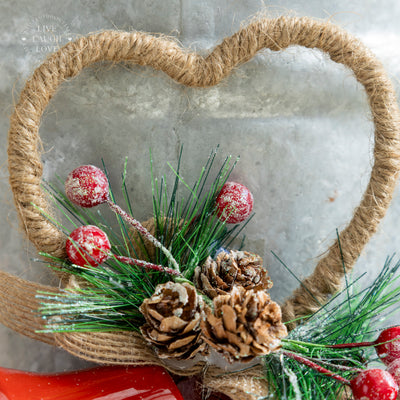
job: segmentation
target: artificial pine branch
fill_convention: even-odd
[[[48,321],[45,332],[136,330],[143,324],[144,318],[139,309],[144,300],[152,296],[157,285],[169,281],[192,283],[194,269],[219,248],[238,235],[246,224],[229,228],[217,216],[216,199],[236,163],[231,166],[231,156],[225,159],[214,180],[208,182],[215,161],[216,151],[212,152],[194,185],[190,186],[184,181],[180,173],[182,150],[180,151],[177,168],[170,167],[175,176],[171,194],[164,178],[159,182],[154,178],[151,159],[153,213],[156,239],[150,241],[155,246],[155,260],[136,260],[126,257],[139,246],[139,250],[146,250],[145,242],[150,239],[145,231],[140,229],[137,238],[130,235],[130,225],[138,225],[134,219],[123,212],[116,212],[120,232],[116,233],[105,220],[100,211],[92,212],[78,208],[60,191],[48,184],[48,188],[58,207],[73,226],[84,224],[100,226],[106,231],[112,242],[111,253],[107,252],[108,260],[101,265],[92,266],[76,266],[67,261],[52,258],[51,267],[76,276],[83,285],[57,293],[39,293],[38,297],[43,300],[40,312]],[[371,337],[371,324],[382,317],[389,307],[398,303],[400,295],[400,287],[391,287],[400,264],[390,267],[392,259],[388,259],[383,269],[371,287],[360,291],[355,290],[354,282],[349,284],[346,276],[346,287],[341,296],[334,298],[316,313],[305,320],[282,341],[282,349],[263,358],[266,368],[265,376],[276,398],[296,399],[335,399],[345,391],[342,383],[349,384],[353,376],[365,368],[374,352],[364,345]],[[122,178],[122,191],[129,213],[133,212],[126,185],[126,161]],[[335,344],[363,341],[363,346],[344,348]],[[110,187],[108,203],[114,204],[114,195]],[[181,187],[189,193],[185,200],[182,195]],[[68,234],[68,229],[59,224],[58,227]]]
[[[231,157],[227,157],[219,168],[215,178],[211,179],[217,153],[217,149],[211,153],[194,185],[189,186],[180,175],[180,168],[182,153],[181,149],[176,169],[170,166],[175,176],[171,194],[163,177],[159,186],[153,174],[152,159],[150,160],[152,185],[153,211],[156,229],[155,235],[162,247],[167,249],[180,266],[182,276],[174,277],[166,267],[163,271],[147,270],[144,262],[132,263],[123,260],[137,249],[144,250],[144,236],[139,234],[134,240],[125,219],[116,213],[119,232],[115,231],[107,222],[99,209],[94,212],[89,209],[82,209],[74,204],[55,185],[47,184],[46,189],[70,224],[75,228],[82,224],[99,226],[106,233],[110,240],[114,257],[109,257],[105,263],[96,267],[72,265],[67,261],[48,256],[52,260],[51,267],[75,275],[79,282],[84,282],[84,287],[66,291],[62,297],[49,293],[38,293],[38,298],[42,300],[41,314],[49,321],[45,331],[102,331],[131,329],[136,329],[145,322],[139,308],[145,298],[149,298],[154,292],[156,286],[169,280],[186,281],[192,279],[194,268],[241,231],[236,224],[228,229],[223,221],[219,220],[216,214],[215,199],[229,176],[236,163],[231,164]],[[127,162],[125,162],[121,188],[129,214],[133,211],[126,186]],[[157,247],[155,264],[168,267],[171,259]],[[68,235],[68,229],[55,221],[51,221]],[[110,201],[114,200],[114,193],[110,185]],[[183,191],[189,192],[185,199]],[[106,175],[108,171],[103,164]]]
[[[356,290],[356,282],[350,283],[346,280],[346,288],[331,300],[317,312],[308,318],[289,333],[288,337],[282,340],[282,352],[272,353],[264,358],[265,366],[265,377],[273,388],[274,398],[291,400],[306,399],[315,400],[336,399],[345,394],[345,388],[342,384],[320,372],[314,370],[288,356],[288,353],[302,357],[311,362],[327,366],[332,373],[339,375],[345,380],[349,380],[353,377],[371,361],[376,359],[373,339],[384,315],[389,313],[390,309],[400,301],[400,287],[396,286],[399,277],[397,273],[400,267],[400,261],[392,267],[393,257],[387,259],[381,272],[370,287],[360,290]],[[362,342],[371,342],[371,347],[330,348],[330,346],[343,343]]]

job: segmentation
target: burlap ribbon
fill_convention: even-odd
[[[374,163],[367,189],[349,224],[340,234],[342,253],[348,270],[352,267],[364,246],[376,230],[390,203],[400,167],[399,112],[393,88],[382,66],[362,43],[335,25],[306,18],[281,17],[274,19],[259,19],[227,38],[206,57],[186,51],[172,40],[139,32],[107,31],[81,38],[68,44],[50,56],[33,74],[24,87],[11,119],[8,150],[10,181],[16,206],[27,236],[38,249],[58,257],[64,257],[64,235],[48,222],[32,203],[49,213],[51,209],[41,187],[42,166],[39,148],[39,126],[42,115],[51,98],[63,81],[79,74],[82,69],[100,61],[123,62],[150,66],[163,71],[179,83],[189,86],[202,87],[216,85],[237,66],[249,60],[264,47],[278,52],[292,45],[319,49],[328,54],[334,62],[343,64],[352,70],[356,79],[364,86],[368,98],[375,127]],[[23,334],[51,344],[57,344],[73,354],[92,361],[109,364],[163,364],[136,333],[75,333],[51,335],[35,332],[43,326],[43,322],[35,312],[38,304],[35,295],[37,290],[57,291],[57,289],[28,282],[6,273],[0,272],[0,320],[9,327]],[[343,272],[341,256],[337,240],[318,263],[314,271],[283,305],[284,319],[289,320],[314,312],[333,293],[339,289]],[[202,362],[187,371],[173,370],[179,374],[192,374],[205,371],[205,384],[227,394],[235,400],[252,399],[267,395],[267,383],[257,378],[261,375],[260,367],[238,374],[225,374],[215,368],[205,369]]]

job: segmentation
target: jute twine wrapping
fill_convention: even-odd
[[[100,61],[122,62],[149,66],[162,71],[181,84],[194,87],[215,86],[237,66],[249,60],[262,48],[279,51],[293,45],[319,49],[328,54],[333,61],[344,65],[351,69],[355,77],[364,87],[368,98],[375,127],[374,163],[367,189],[349,224],[339,235],[343,256],[348,272],[352,267],[364,246],[376,230],[390,203],[400,167],[399,111],[392,86],[381,64],[362,43],[335,25],[306,18],[281,17],[274,19],[259,19],[227,38],[206,57],[187,52],[171,40],[139,32],[107,31],[81,38],[68,44],[53,54],[36,70],[25,86],[11,118],[8,153],[10,181],[16,206],[24,228],[29,238],[39,251],[46,252],[58,257],[64,257],[64,235],[48,222],[32,203],[51,215],[51,208],[41,188],[42,165],[39,148],[40,140],[38,132],[42,115],[51,98],[63,81],[79,74],[82,69]],[[162,364],[136,333],[79,333],[48,335],[34,332],[42,326],[42,321],[32,311],[37,310],[36,290],[57,290],[19,279],[6,273],[0,273],[0,319],[6,325],[23,334],[48,343],[56,343],[77,356],[98,362],[110,364]],[[284,319],[289,320],[315,312],[328,297],[340,288],[344,270],[337,240],[317,265],[314,271],[283,305]],[[260,367],[248,371],[238,374],[221,376],[222,371],[213,369],[205,370],[205,383],[210,387],[220,390],[235,399],[253,399],[267,394],[266,382],[255,378],[261,374]],[[186,373],[199,372],[205,365],[199,364]]]

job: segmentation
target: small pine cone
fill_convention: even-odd
[[[269,295],[264,291],[247,290],[240,286],[234,286],[230,294],[214,297],[214,313],[210,308],[206,308],[206,318],[202,320],[201,326],[204,339],[209,345],[226,356],[231,363],[236,360],[249,361],[257,356],[268,354],[280,347],[280,339],[287,335],[287,330],[281,319],[281,310],[278,304],[272,301]]]
[[[272,287],[272,282],[268,275],[268,271],[262,267],[263,260],[260,256],[244,251],[235,251],[231,250],[229,253],[224,252],[220,252],[214,261],[210,256],[201,267],[197,267],[195,271],[194,281],[196,286],[211,298],[229,293],[231,289],[234,285],[244,287],[245,289],[262,290],[266,290]]]
[[[151,345],[155,346],[157,352],[160,358],[191,359],[199,352],[204,350],[205,344],[201,339],[201,332],[200,323],[203,307],[203,303],[201,297],[197,295],[196,290],[193,286],[187,283],[175,283],[171,281],[157,286],[154,294],[149,298],[144,300],[140,308],[141,313],[145,316],[146,322],[140,329],[143,336]]]

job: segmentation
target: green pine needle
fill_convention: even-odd
[[[64,290],[61,294],[45,293],[40,292],[37,296],[41,301],[40,313],[48,322],[44,332],[87,331],[137,330],[145,321],[139,309],[142,302],[153,294],[156,286],[174,278],[164,273],[122,263],[114,258],[110,258],[103,264],[96,267],[71,265],[68,261],[54,258],[46,254],[41,254],[51,261],[50,267],[59,271],[68,272],[76,278],[82,288],[71,290]],[[238,236],[246,224],[239,227],[235,225],[229,228],[216,217],[215,199],[238,161],[232,162],[231,157],[227,157],[217,171],[215,178],[211,179],[214,172],[218,148],[212,151],[194,184],[190,186],[181,176],[180,171],[183,149],[181,148],[176,168],[168,164],[175,177],[170,194],[165,177],[158,182],[153,173],[153,161],[150,153],[151,184],[153,207],[153,214],[156,229],[155,236],[169,250],[180,265],[183,277],[175,278],[189,280],[193,279],[194,269],[218,249]],[[84,209],[73,204],[57,186],[47,183],[45,189],[72,229],[46,217],[68,236],[71,230],[81,225],[95,225],[102,229],[108,236],[112,246],[111,250],[114,255],[128,256],[132,252],[135,258],[139,252],[148,257],[144,239],[139,235],[129,235],[131,228],[119,215],[115,216],[118,230],[114,229],[101,214],[101,207],[90,209]],[[127,161],[125,159],[121,188],[125,203],[125,209],[132,215],[132,205],[126,185]],[[146,260],[168,267],[168,261],[163,253],[156,248],[155,260]],[[110,184],[110,198],[114,200],[114,193]],[[107,170],[103,161],[103,169],[108,177]],[[59,183],[64,184],[58,177]]]
[[[41,301],[40,313],[47,322],[43,332],[99,332],[129,330],[136,331],[145,321],[139,309],[142,302],[153,294],[157,285],[172,279],[192,280],[195,268],[203,263],[209,255],[213,256],[220,247],[228,247],[242,231],[250,219],[243,224],[228,227],[216,216],[215,199],[238,161],[228,156],[214,174],[217,149],[211,153],[194,184],[190,185],[181,177],[182,147],[176,168],[169,165],[174,177],[171,191],[165,177],[158,179],[154,176],[152,156],[150,152],[151,190],[156,238],[169,250],[180,266],[183,277],[175,278],[165,273],[125,264],[112,257],[98,267],[72,265],[68,261],[55,258],[45,254],[53,269],[69,273],[77,280],[80,288],[68,289],[56,293],[48,292],[38,292],[37,296]],[[287,357],[284,352],[291,352],[314,361],[346,379],[350,379],[376,357],[373,348],[332,349],[326,346],[342,343],[373,341],[377,335],[377,325],[400,300],[400,287],[396,286],[400,261],[391,267],[393,257],[386,260],[384,267],[371,286],[360,291],[356,288],[359,278],[350,283],[345,278],[345,290],[333,298],[317,312],[302,321],[282,342],[282,350],[263,357],[265,376],[271,389],[269,398],[292,400],[306,399],[311,400],[336,399],[345,394],[344,385]],[[70,202],[63,192],[53,185],[46,183],[46,189],[72,229],[82,225],[96,225],[105,231],[111,241],[113,254],[124,256],[143,254],[149,258],[144,240],[140,235],[130,236],[131,228],[120,216],[116,215],[117,231],[108,223],[98,208],[93,210],[80,208]],[[134,213],[126,185],[127,163],[125,159],[121,188],[126,208],[130,214]],[[168,261],[163,252],[156,248],[155,260],[146,260],[168,267]],[[57,227],[68,235],[71,229],[58,223],[47,216]],[[110,187],[110,197],[114,199],[114,193]]]
[[[168,194],[165,177],[161,181],[159,187],[152,171],[152,183],[154,218],[156,222],[157,235],[163,245],[169,249],[180,266],[184,276],[188,279],[192,279],[195,267],[204,262],[209,255],[213,255],[218,248],[227,244],[228,240],[237,237],[237,224],[228,229],[225,223],[220,221],[216,215],[215,200],[236,164],[238,159],[231,166],[232,157],[227,157],[218,171],[215,178],[210,185],[210,189],[205,189],[214,166],[218,148],[211,153],[196,182],[191,187],[185,182],[180,173],[182,148],[179,155],[177,168],[170,167],[175,177],[172,192]],[[166,262],[164,254],[157,249],[157,263],[162,264]],[[187,199],[182,199],[178,196],[181,184],[188,193]]]
[[[313,360],[319,364],[345,378],[350,379],[355,376],[360,369],[365,369],[369,362],[376,359],[375,351],[372,347],[344,349],[331,349],[326,346],[342,343],[352,343],[376,340],[378,326],[382,326],[383,317],[391,312],[394,305],[398,304],[400,297],[400,288],[397,284],[400,261],[392,267],[393,257],[387,259],[382,270],[371,286],[362,290],[357,290],[356,285],[358,280],[351,283],[346,279],[346,287],[341,293],[333,298],[317,312],[308,318],[289,333],[288,337],[282,340],[282,351],[289,351]],[[274,398],[292,400],[305,399],[314,400],[337,399],[344,394],[344,385],[288,358],[280,352],[268,355],[264,358],[265,366],[265,378],[273,388]]]

